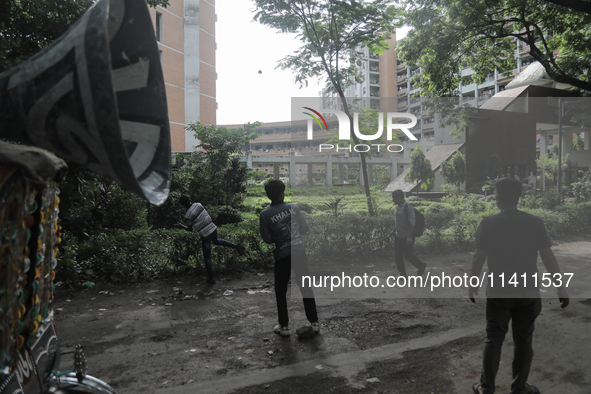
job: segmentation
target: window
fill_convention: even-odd
[[[159,57],[161,65],[162,67],[163,65],[163,51],[161,50],[159,50]]]
[[[158,42],[162,42],[162,14],[158,12],[156,12],[156,38]]]

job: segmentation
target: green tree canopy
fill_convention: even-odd
[[[410,182],[418,182],[419,188],[427,191],[431,190],[434,185],[435,179],[435,174],[432,168],[430,160],[426,159],[425,155],[418,143],[411,154],[409,173],[405,176],[405,181]]]
[[[302,45],[294,54],[288,55],[279,61],[278,67],[282,69],[291,69],[295,74],[295,80],[302,86],[307,84],[308,79],[316,77],[327,80],[327,91],[335,93],[341,98],[341,103],[352,124],[352,117],[344,93],[346,87],[355,82],[363,81],[359,68],[363,56],[362,47],[368,47],[373,54],[382,53],[388,46],[388,41],[397,24],[400,24],[402,12],[391,5],[389,0],[375,0],[371,2],[359,1],[317,0],[255,0],[256,13],[254,19],[263,24],[284,32],[297,33]],[[370,215],[374,216],[374,211],[368,182],[365,182],[365,191]],[[365,154],[361,154],[362,169],[364,179],[368,179]],[[358,138],[354,135],[355,144],[359,144]]]
[[[82,15],[93,3],[93,0],[0,0],[0,54],[0,72],[5,71],[21,63],[52,43],[56,39],[66,32]],[[169,4],[168,0],[148,0],[148,4],[152,7],[161,6],[165,7]]]
[[[446,182],[457,187],[459,192],[460,191],[462,183],[464,183],[466,179],[466,172],[465,157],[459,150],[448,160],[443,162],[441,166],[441,171],[442,175]]]
[[[405,0],[406,12],[405,23],[411,26],[408,36],[399,42],[399,57],[410,64],[421,66],[422,74],[415,77],[413,83],[422,88],[422,94],[429,96],[456,95],[461,79],[460,70],[466,66],[476,71],[472,78],[477,83],[483,82],[488,74],[496,70],[505,75],[511,75],[516,63],[514,54],[516,42],[520,42],[524,51],[528,50],[533,59],[541,63],[551,78],[558,82],[567,83],[586,91],[591,91],[591,70],[588,66],[591,62],[591,36],[589,32],[591,14],[542,0],[519,1],[513,0],[437,0]]]
[[[241,153],[241,147],[258,137],[259,133],[255,131],[255,127],[261,126],[259,122],[245,124],[244,128],[230,129],[213,125],[206,126],[197,122],[188,125],[186,129],[194,132],[195,137],[200,141],[200,150],[190,162],[194,181],[184,187],[184,191],[194,198],[205,204],[228,204],[239,201],[233,196],[242,190],[241,185],[246,177],[246,171],[236,161],[232,161],[232,157]]]
[[[557,156],[553,156],[551,152],[546,155],[540,156],[536,161],[536,165],[539,170],[543,171],[546,179],[551,185],[556,185],[558,181],[558,166],[559,162]],[[562,157],[561,166],[563,170],[568,167],[568,153]]]

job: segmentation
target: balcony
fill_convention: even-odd
[[[256,140],[249,141],[252,144],[267,142],[282,142],[294,140],[307,140],[307,131],[299,131],[286,134],[268,134],[259,136]],[[334,131],[328,132],[314,131],[313,133],[314,139],[324,139],[322,138],[330,139],[338,132]]]

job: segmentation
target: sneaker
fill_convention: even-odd
[[[210,279],[207,279],[206,283],[211,284],[215,284],[216,282],[217,281],[213,278],[208,278]]]
[[[311,326],[314,331],[315,334],[318,334],[320,329],[319,323],[317,322],[313,322],[315,323],[311,323]]]
[[[282,326],[278,324],[274,328],[274,332],[282,336],[290,336],[290,331],[288,326]]]
[[[241,256],[245,256],[246,255],[246,251],[244,246],[242,244],[238,244],[236,247],[236,249]]]

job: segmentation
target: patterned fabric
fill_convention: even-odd
[[[36,190],[23,176],[20,170],[13,167],[0,165],[0,234],[1,238],[0,263],[0,382],[12,372],[27,363],[24,350],[27,346],[33,348],[43,334],[52,325],[52,317],[54,269],[56,265],[57,245],[60,241],[59,227],[57,223],[59,198],[56,194],[56,188],[52,184],[43,191]],[[22,381],[21,385],[26,386],[28,382]]]

